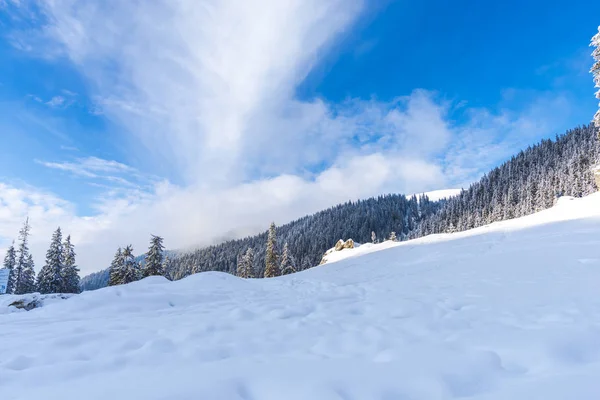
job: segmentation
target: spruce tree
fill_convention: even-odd
[[[377,243],[377,239],[376,235],[374,231],[372,231],[371,234],[371,241],[373,244]]]
[[[397,241],[396,232],[392,231],[390,234],[389,240],[394,241],[394,242]]]
[[[244,269],[245,273],[244,271],[245,278],[255,278],[254,261],[254,252],[252,248],[248,248],[246,252],[243,257]]]
[[[7,282],[6,294],[10,294],[13,292],[14,270],[16,263],[16,253],[14,247],[14,242],[7,250],[4,260],[3,264],[3,268],[5,268],[9,271],[8,284]]]
[[[239,257],[237,269],[237,276],[244,279],[253,278],[255,277],[254,272],[254,253],[252,248],[248,248],[244,254]]]
[[[35,283],[35,279],[34,262],[31,254],[28,255],[22,274],[22,285],[24,293],[31,293],[35,292],[36,288]]]
[[[12,282],[14,294],[22,294],[29,293],[33,291],[31,288],[33,286],[29,272],[32,267],[28,261],[30,258],[28,243],[29,232],[31,228],[29,224],[29,218],[27,218],[22,229],[19,231],[19,246],[17,250],[17,260],[13,271],[14,275]]]
[[[53,233],[49,249],[48,248],[46,255],[46,260],[45,264],[39,272],[37,280],[37,288],[39,292],[43,294],[48,293],[60,293],[63,288],[63,277],[64,255],[62,241],[62,233],[60,227]]]
[[[127,284],[139,280],[140,276],[139,265],[135,260],[135,256],[133,254],[133,249],[131,245],[128,245],[123,251],[122,256],[123,260],[122,271],[122,284]]]
[[[119,285],[123,283],[123,271],[124,261],[122,249],[119,247],[109,268],[109,286]]]
[[[286,242],[283,249],[281,260],[281,266],[280,268],[282,275],[286,275],[297,272],[292,264],[291,259],[289,252],[288,243]]]
[[[76,254],[69,234],[63,244],[63,256],[64,264],[61,272],[62,278],[62,286],[61,293],[79,293],[80,289],[79,284],[80,284],[79,269],[76,265],[75,258]]]
[[[276,228],[274,223],[271,223],[268,234],[267,244],[265,258],[265,268],[264,277],[267,278],[280,276],[281,272],[279,268],[278,261],[276,246]]]
[[[598,33],[594,36],[592,38],[590,45],[595,48],[592,54],[595,62],[590,71],[593,75],[594,79],[595,87],[599,89],[596,93],[596,98],[600,100],[600,25],[598,28]],[[599,109],[596,113],[593,121],[596,127],[599,131],[600,136],[600,102],[599,104]]]
[[[149,249],[145,259],[146,263],[145,267],[143,270],[143,277],[154,276],[164,276],[165,274],[163,253],[164,249],[163,242],[163,238],[159,236],[152,235]]]

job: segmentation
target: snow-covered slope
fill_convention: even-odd
[[[205,399],[209,400],[434,399],[600,399],[600,193],[583,199],[563,200],[554,208],[534,215],[457,234],[432,236],[409,242],[359,247],[351,257],[296,274],[269,280],[244,280],[218,273],[199,274],[174,283],[156,277],[129,285],[92,291],[33,311],[0,315],[0,391],[3,399]]]

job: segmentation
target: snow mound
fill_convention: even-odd
[[[89,292],[30,311],[0,315],[2,354],[0,361],[0,391],[7,399],[128,399],[321,400],[337,399],[416,400],[445,399],[527,400],[600,399],[600,193],[581,199],[561,200],[556,207],[530,216],[455,234],[434,235],[409,242],[387,242],[334,252],[350,256],[300,273],[272,279],[244,280],[221,273],[201,273],[173,283],[154,277],[131,284]]]

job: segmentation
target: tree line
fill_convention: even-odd
[[[461,231],[498,221],[523,216],[551,207],[557,198],[564,195],[581,197],[597,190],[593,169],[600,162],[600,146],[593,124],[576,128],[527,148],[492,170],[457,196],[437,202],[432,201],[425,195],[407,197],[399,194],[385,195],[363,200],[341,204],[277,227],[277,237],[284,245],[282,249],[275,248],[275,254],[281,254],[281,258],[275,263],[268,236],[274,236],[274,225],[267,231],[257,235],[185,252],[172,252],[169,261],[165,263],[165,275],[170,279],[180,279],[191,274],[206,271],[221,271],[244,277],[272,276],[274,262],[282,274],[303,270],[319,264],[322,254],[340,239],[353,239],[360,243],[377,242],[377,238],[393,238],[405,240],[431,234]],[[109,269],[84,277],[83,288],[89,290],[109,285]]]
[[[18,245],[16,249],[14,243],[9,246],[4,259],[3,265],[9,272],[8,277],[7,294],[23,294],[38,292],[43,294],[54,293],[80,293],[80,286],[79,269],[76,264],[74,247],[69,234],[63,242],[62,232],[60,227],[53,233],[49,248],[46,253],[46,261],[35,278],[34,262],[29,250],[29,237],[31,228],[28,217],[18,235]]]

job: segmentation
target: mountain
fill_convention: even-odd
[[[460,191],[454,189],[431,192],[417,196],[388,195],[339,205],[281,226],[277,230],[280,249],[287,242],[297,270],[303,270],[319,264],[323,253],[334,245],[337,240],[351,238],[358,242],[366,243],[371,241],[371,233],[375,232],[377,240],[386,239],[394,230],[399,240],[422,237],[434,233],[462,231],[494,222],[526,215],[551,207],[559,196],[581,197],[597,190],[593,169],[600,163],[600,143],[592,126],[583,126],[571,130],[553,140],[545,140],[520,152],[487,174],[467,189]],[[170,258],[168,270],[170,279],[180,279],[193,273],[204,271],[217,271],[235,273],[238,259],[249,248],[253,248],[255,254],[254,265],[258,273],[262,273],[267,235],[266,231],[258,235],[186,252],[179,252]],[[87,290],[96,289],[108,283],[108,274],[106,270],[82,279],[82,289]]]
[[[159,276],[133,283],[89,292],[27,312],[0,314],[3,337],[0,390],[16,399],[60,398],[112,399],[259,399],[263,400],[404,399],[422,400],[463,398],[529,400],[595,399],[600,391],[600,252],[600,192],[580,199],[562,197],[554,207],[528,216],[457,233],[438,234],[399,243],[387,242],[346,251],[347,258],[280,278],[243,280],[229,274],[208,271],[172,283]]]

